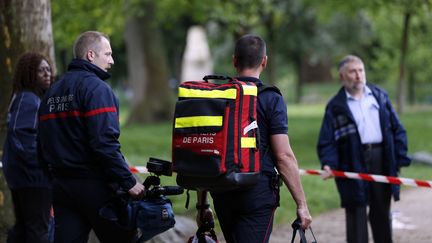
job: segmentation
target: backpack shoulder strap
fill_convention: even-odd
[[[258,86],[258,94],[268,90],[275,92],[281,95],[282,95],[280,89],[275,86],[271,86],[262,84],[261,86]]]
[[[276,93],[280,95],[282,95],[279,89],[275,86],[271,86],[263,84],[259,86],[258,87],[258,95],[263,92],[268,90]],[[264,154],[260,157],[263,158],[269,153],[271,149],[270,146],[265,146],[264,149]],[[260,140],[258,139],[257,139],[258,141]],[[258,133],[259,135],[259,132]]]

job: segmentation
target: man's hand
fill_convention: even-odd
[[[298,208],[297,209],[297,216],[301,221],[301,226],[303,230],[307,229],[310,225],[312,221],[312,218],[307,207],[300,207]]]
[[[144,196],[145,189],[144,187],[141,183],[137,182],[128,192],[132,197],[137,198]]]
[[[327,165],[326,164],[323,168],[324,172],[325,172],[322,176],[323,179],[325,180],[331,178],[335,177],[334,176],[332,172],[330,167]]]

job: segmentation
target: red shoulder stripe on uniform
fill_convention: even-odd
[[[87,112],[83,115],[86,117],[97,115],[102,113],[117,112],[117,111],[116,107],[105,107],[103,108],[95,109]]]
[[[96,115],[103,113],[117,112],[117,111],[116,107],[103,107],[105,108],[100,108],[92,110],[89,111],[84,113],[79,111],[71,111],[67,112],[53,113],[40,116],[39,119],[41,121],[45,121],[51,119],[63,118],[70,117],[88,117]]]
[[[74,117],[82,116],[82,113],[79,111],[71,111],[67,112],[53,113],[40,116],[39,119],[40,121],[44,121],[46,120],[59,118]]]

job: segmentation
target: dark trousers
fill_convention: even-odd
[[[369,200],[369,216],[367,219],[367,206],[345,208],[346,216],[347,243],[368,243],[368,231],[367,222],[368,218],[371,225],[373,238],[375,243],[392,243],[392,234],[390,208],[391,202],[391,187],[389,184],[374,182],[370,182],[368,194]],[[364,151],[364,157],[368,172],[372,174],[383,174],[385,170],[382,154],[382,148],[375,148]]]
[[[269,242],[270,235],[272,231],[274,212],[277,206],[276,197],[278,192],[272,187],[270,177],[263,175],[257,185],[249,190],[224,193],[213,193],[212,196],[214,204],[214,208],[216,213],[225,239],[227,243],[264,243]]]
[[[56,178],[53,182],[53,190],[54,196],[53,200],[55,215],[55,243],[87,243],[90,230],[93,229],[97,237],[101,243],[118,243],[122,242],[126,243],[130,241],[135,232],[121,227],[118,223],[104,219],[99,216],[99,209],[111,200],[112,194],[112,190],[108,184],[102,180],[90,179],[63,179]]]
[[[52,194],[50,188],[35,187],[33,188],[11,189],[12,201],[13,203],[16,220],[15,224],[8,234],[7,243],[49,243],[49,238],[48,231],[50,216],[50,211],[52,203]]]

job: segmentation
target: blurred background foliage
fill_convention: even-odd
[[[270,65],[262,78],[267,82],[280,85],[287,93],[288,83],[294,91],[288,98],[296,102],[310,101],[310,97],[304,97],[303,87],[310,84],[334,82],[338,79],[335,67],[339,59],[349,53],[357,54],[365,60],[369,80],[387,88],[396,102],[398,80],[403,79],[407,84],[403,91],[407,93],[406,103],[430,103],[432,98],[424,90],[430,90],[429,80],[432,75],[432,70],[424,67],[430,66],[431,49],[428,45],[432,39],[430,22],[432,17],[430,2],[425,0],[382,0],[364,1],[356,0],[345,2],[334,0],[320,2],[308,0],[235,0],[231,1],[219,0],[209,1],[187,0],[161,0],[157,1],[139,0],[84,1],[53,0],[52,5],[52,16],[57,65],[61,74],[71,58],[71,47],[76,36],[84,30],[95,29],[105,32],[111,36],[116,64],[112,70],[113,76],[112,82],[116,85],[128,83],[127,55],[124,37],[128,18],[144,16],[154,12],[153,18],[140,24],[156,26],[161,33],[161,47],[164,51],[169,79],[180,80],[181,63],[186,41],[187,30],[193,25],[202,25],[206,29],[214,66],[214,73],[233,74],[231,59],[233,44],[236,38],[247,33],[254,33],[263,37],[267,42]],[[408,44],[405,51],[402,46],[402,37],[405,26],[408,33]],[[400,77],[400,68],[406,69],[405,77]],[[403,51],[406,59],[402,68],[401,59]],[[406,15],[411,16],[406,24]]]
[[[52,19],[58,69],[63,71],[71,58],[71,47],[76,36],[84,30],[96,29],[110,34],[116,63],[112,70],[113,76],[110,82],[115,87],[121,100],[122,150],[131,164],[144,165],[150,156],[171,160],[171,116],[156,121],[128,122],[131,115],[138,112],[151,113],[148,103],[140,103],[140,111],[135,110],[126,91],[129,76],[127,42],[128,34],[125,30],[130,20],[137,19],[140,25],[134,32],[140,32],[144,53],[155,48],[163,49],[158,55],[165,55],[159,64],[167,67],[162,77],[167,77],[165,86],[169,86],[168,79],[180,80],[182,59],[185,50],[187,31],[191,26],[200,25],[205,28],[214,65],[214,73],[234,75],[231,60],[234,41],[243,34],[252,33],[262,36],[267,42],[269,65],[261,78],[268,83],[275,84],[282,90],[288,105],[289,116],[290,138],[301,168],[318,169],[319,165],[315,148],[325,104],[340,87],[336,67],[339,60],[345,55],[351,53],[364,58],[368,80],[384,87],[398,107],[408,105],[408,110],[400,114],[409,134],[410,151],[432,151],[429,139],[432,135],[432,114],[430,106],[432,102],[431,59],[432,27],[428,24],[432,19],[430,2],[425,0],[315,1],[311,0],[221,0],[208,1],[190,0],[165,0],[153,1],[147,0],[77,1],[53,0],[52,5]],[[313,215],[340,206],[333,181],[322,182],[318,177],[304,176],[302,179]],[[293,217],[294,205],[286,189],[282,194],[282,206],[276,217],[278,222],[289,223]],[[414,165],[404,171],[402,175],[423,179],[430,177],[430,168],[423,165]],[[177,212],[192,215],[195,211],[184,209],[185,196],[172,198]],[[406,95],[402,102],[397,101],[401,86]],[[154,46],[150,40],[155,35],[159,36],[159,46]],[[175,184],[175,177],[165,178],[164,184]],[[170,87],[171,93],[175,98],[175,91]],[[154,77],[146,77],[151,83]],[[399,86],[400,81],[406,85]]]
[[[104,32],[110,36],[115,64],[111,71],[113,76],[109,81],[115,89],[121,101],[122,150],[131,164],[144,165],[150,156],[171,160],[171,116],[176,94],[175,86],[180,80],[187,33],[191,26],[201,25],[205,30],[214,66],[214,73],[234,75],[231,60],[235,40],[242,35],[249,33],[258,34],[266,40],[270,65],[261,77],[267,83],[277,85],[282,91],[288,105],[290,139],[301,168],[319,169],[315,148],[325,104],[340,88],[336,67],[339,60],[345,55],[351,53],[361,56],[365,62],[368,80],[384,87],[396,105],[408,132],[410,153],[418,151],[432,151],[430,140],[432,136],[432,68],[432,47],[431,4],[429,0],[353,0],[349,1],[281,0],[214,0],[210,1],[192,0],[50,0],[38,0],[51,5],[51,20],[55,51],[55,62],[59,75],[65,72],[72,57],[73,42],[80,33],[87,30],[96,30]],[[333,181],[322,182],[318,177],[304,176],[302,180],[313,215],[340,206]],[[289,223],[294,217],[294,205],[287,190],[283,190],[281,207],[276,216],[278,222]],[[6,29],[10,6],[23,6],[33,0],[8,0],[0,2],[0,28]],[[430,179],[431,167],[415,164],[402,171],[402,176],[423,179]],[[176,212],[192,215],[194,210],[184,210],[185,196],[173,197]],[[3,94],[0,98],[0,117],[5,117],[8,100]],[[10,84],[0,79],[1,94],[10,93]],[[10,64],[10,57],[0,51],[0,60]],[[175,184],[175,177],[164,177],[164,184]],[[4,124],[0,122],[0,133],[4,133]],[[18,19],[19,15],[11,16]]]

